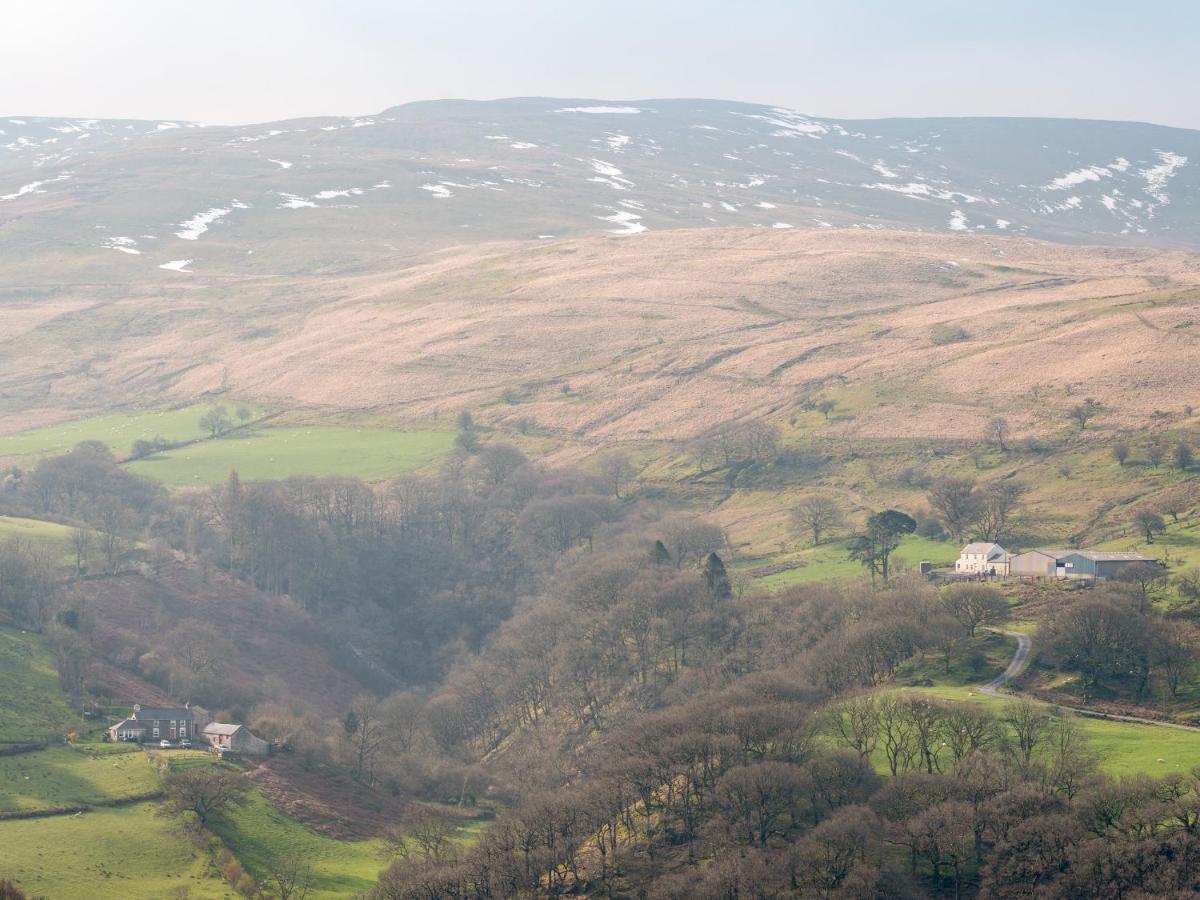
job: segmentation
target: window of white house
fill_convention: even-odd
[[[158,738],[160,735],[160,731],[158,727],[154,727],[156,728],[153,728],[153,737]]]

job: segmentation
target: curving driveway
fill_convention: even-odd
[[[995,696],[1024,670],[1028,662],[1032,646],[1032,641],[1029,635],[1003,630],[1002,634],[1017,638],[1018,645],[1013,657],[1006,669],[1000,675],[978,688],[978,692]],[[1083,707],[1067,706],[1060,704],[1052,704],[1057,708],[1071,711],[1086,717],[1100,719],[1158,726],[1194,732],[1200,731],[1200,726],[1191,725],[1138,716],[1102,712]]]
[[[1027,663],[1032,646],[1032,640],[1027,634],[1003,630],[1002,634],[1017,638],[1018,645],[1013,657],[1006,669],[994,679],[979,688],[979,692],[991,695],[995,695],[1023,671]]]

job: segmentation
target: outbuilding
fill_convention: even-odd
[[[1136,564],[1155,564],[1154,560],[1137,553],[1087,550],[1033,550],[1025,553],[1013,555],[1009,561],[1009,573],[1015,577],[1030,577],[1076,579],[1103,581],[1115,578],[1128,566]]]
[[[244,725],[217,723],[213,722],[207,725],[203,730],[203,737],[210,746],[219,751],[258,756],[266,756],[269,751],[269,745],[267,741],[252,734]]]

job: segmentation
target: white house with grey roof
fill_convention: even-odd
[[[1009,575],[1009,563],[1010,555],[1003,547],[996,543],[974,542],[964,547],[955,563],[955,573],[967,575],[1004,576]]]

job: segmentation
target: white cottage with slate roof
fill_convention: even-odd
[[[1009,565],[1010,555],[1003,547],[995,543],[975,542],[967,545],[961,550],[960,555],[955,564],[956,573],[963,574],[993,576],[1005,576],[1009,574]]]

